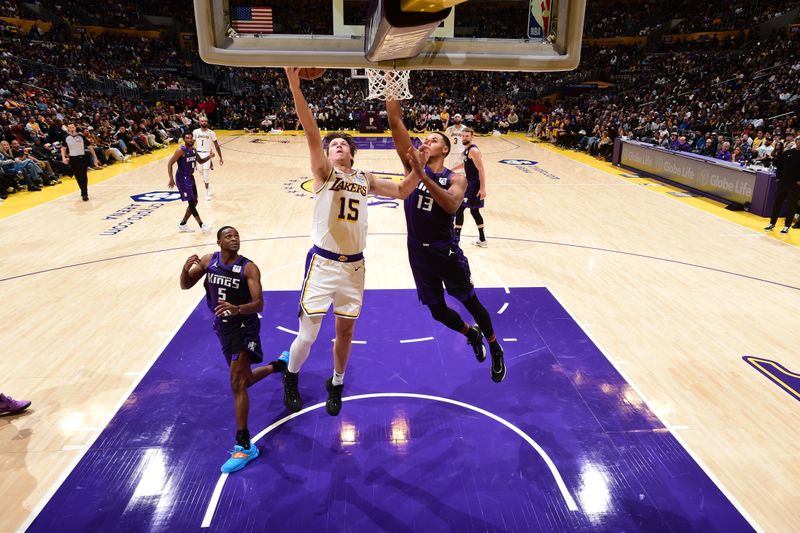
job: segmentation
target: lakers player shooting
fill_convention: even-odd
[[[488,247],[484,230],[484,221],[479,209],[484,208],[484,200],[486,196],[486,175],[481,152],[474,142],[474,130],[468,127],[463,129],[462,138],[464,148],[461,156],[461,162],[451,169],[455,171],[464,168],[467,181],[467,186],[463,202],[456,214],[455,225],[456,238],[459,242],[464,221],[464,211],[468,208],[477,226],[479,233],[479,239],[472,244],[484,248]]]
[[[224,225],[217,233],[217,240],[220,250],[202,257],[193,254],[186,261],[180,275],[180,287],[185,290],[190,289],[205,275],[206,303],[215,316],[213,327],[219,339],[223,353],[230,368],[230,384],[234,397],[235,418],[237,426],[236,443],[230,457],[222,466],[222,472],[229,473],[239,470],[259,455],[259,450],[251,441],[248,427],[249,403],[248,388],[272,373],[284,371],[289,353],[284,351],[277,361],[251,369],[252,364],[261,363],[263,359],[260,335],[260,319],[258,314],[263,308],[263,300],[260,270],[252,261],[238,254],[240,246],[240,239],[237,229]]]
[[[216,152],[220,166],[224,164],[220,146],[215,132],[209,128],[207,117],[201,117],[199,120],[200,127],[193,131],[197,151],[199,156],[205,158],[212,153],[212,145]],[[211,196],[210,180],[209,173],[213,168],[211,160],[207,160],[197,165],[205,185],[205,197],[206,201],[211,201]]]
[[[284,403],[289,410],[297,412],[303,407],[298,385],[298,374],[319,332],[322,320],[332,303],[335,317],[335,339],[333,349],[334,368],[332,377],[328,378],[325,385],[328,395],[326,411],[335,417],[341,409],[344,373],[349,359],[356,320],[360,313],[363,299],[365,268],[363,252],[366,245],[368,193],[400,199],[407,197],[414,189],[419,178],[411,171],[401,182],[379,179],[371,173],[353,169],[356,146],[349,135],[338,132],[328,134],[323,141],[316,122],[301,89],[298,68],[286,68],[286,72],[299,119],[302,125],[309,150],[313,175],[314,208],[311,234],[313,245],[306,258],[306,267],[299,308],[299,332],[290,349],[291,356],[288,370],[284,377]],[[417,151],[409,144],[405,157],[417,157]]]
[[[479,362],[485,361],[486,353],[483,341],[485,334],[492,358],[491,376],[494,382],[502,382],[506,372],[502,348],[497,340],[489,313],[478,299],[472,283],[468,260],[460,248],[454,232],[454,215],[462,205],[467,185],[466,177],[445,167],[445,161],[451,149],[450,139],[442,132],[433,132],[423,141],[430,151],[429,158],[418,185],[403,203],[408,233],[407,241],[409,260],[420,301],[429,308],[434,319],[465,336]],[[402,109],[398,101],[387,99],[386,104],[389,123],[396,149],[407,172],[411,171],[406,153],[413,144],[403,123]],[[448,294],[461,301],[477,322],[474,326],[467,325],[457,311],[447,306],[444,297],[445,288]]]

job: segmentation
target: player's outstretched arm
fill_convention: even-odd
[[[287,67],[285,70],[289,83],[298,117],[303,127],[310,153],[312,170],[317,179],[325,180],[331,172],[331,164],[325,155],[319,130],[316,121],[308,107],[308,103],[304,96],[300,85],[299,68],[293,67]]]
[[[181,271],[180,278],[180,283],[181,289],[186,290],[192,288],[202,277],[205,273],[211,258],[211,254],[208,254],[200,258],[196,255],[190,256],[186,261]]]
[[[406,175],[412,170],[407,161],[407,156],[409,148],[413,148],[413,144],[406,128],[403,122],[403,112],[399,101],[393,100],[387,100],[386,105],[388,122],[397,153],[403,164]]]
[[[400,183],[392,180],[378,178],[371,173],[367,174],[370,186],[370,191],[380,196],[402,199],[406,199],[413,191],[420,180],[420,176],[424,174],[424,167],[427,163],[429,156],[429,147],[423,145],[419,151],[410,146],[406,155],[406,163],[411,169]]]

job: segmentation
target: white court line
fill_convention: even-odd
[[[126,392],[122,395],[114,408],[95,432],[84,447],[83,453],[79,453],[73,461],[59,477],[56,483],[52,484],[50,488],[34,507],[18,531],[26,531],[45,506],[51,499],[102,433],[130,396],[164,351],[170,342],[185,323],[199,304],[206,297],[202,297],[196,303],[190,306],[185,314],[178,322],[173,332],[163,343],[148,362],[138,378],[133,380]]]
[[[567,488],[565,483],[553,461],[542,447],[528,435],[520,429],[506,420],[484,409],[450,398],[412,393],[373,393],[344,397],[342,401],[350,401],[375,398],[410,398],[437,401],[461,407],[476,412],[500,423],[513,431],[527,442],[539,455],[547,465],[570,511],[579,511],[577,504]],[[216,485],[201,524],[201,528],[206,528],[210,526],[221,495],[222,489],[227,478],[227,474],[221,474]],[[326,404],[323,402],[303,409],[299,412],[293,413],[275,422],[257,434],[252,440],[255,443],[272,431],[285,423],[306,413],[320,408]]]
[[[203,528],[209,527],[213,517],[225,483],[229,474],[225,473],[222,473],[216,484],[211,497],[211,502],[207,508],[201,526]]]
[[[420,342],[434,340],[434,337],[426,337],[422,338],[408,339],[400,340],[400,344],[411,343]]]
[[[362,345],[367,344],[367,341],[363,340],[352,340],[351,343],[354,344],[358,344]],[[335,342],[336,339],[335,338],[330,340],[333,342]]]
[[[485,272],[489,274],[493,277],[499,282],[503,289],[506,294],[510,294],[510,290],[507,284],[493,271],[489,269],[476,268],[470,265],[472,270],[477,270]]]
[[[497,314],[503,314],[506,309],[508,308],[509,304],[508,302],[505,302],[502,306],[497,312]]]
[[[277,329],[284,332],[295,335],[295,336],[299,334],[299,332],[286,328],[282,326],[277,326],[276,329]]]
[[[505,342],[517,342],[518,339],[516,338],[503,338],[502,340]]]
[[[553,296],[592,342],[642,400],[647,407],[655,414],[664,425],[670,433],[712,481],[756,531],[763,532],[764,530],[760,527],[752,517],[695,453],[677,432],[676,429],[682,426],[671,426],[665,417],[663,417],[653,408],[651,403],[638,387],[625,373],[593,337],[582,325],[576,317],[556,294],[552,288],[547,288]]]

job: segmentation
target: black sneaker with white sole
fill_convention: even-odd
[[[302,400],[298,389],[299,374],[290,372],[287,370],[283,376],[284,392],[284,404],[291,412],[297,412],[301,410],[302,406]]]
[[[486,358],[486,351],[484,343],[484,336],[477,323],[469,328],[466,336],[467,338],[467,342],[473,349],[474,354],[478,362],[483,362]]]
[[[784,226],[781,230],[780,233],[783,234],[788,234],[790,228],[788,226]]]
[[[497,342],[497,349],[493,348],[490,350],[492,359],[491,372],[492,380],[497,383],[502,382],[506,374],[506,369],[504,361],[504,352],[501,345]]]
[[[775,224],[770,223],[763,229],[766,231],[770,231],[775,228]]]
[[[341,410],[342,400],[343,384],[339,385],[333,385],[331,376],[326,382],[326,389],[328,393],[328,398],[326,402],[326,410],[330,416],[337,416]]]

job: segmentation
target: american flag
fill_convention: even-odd
[[[234,30],[239,33],[273,33],[272,7],[242,6],[231,6],[231,25]]]

